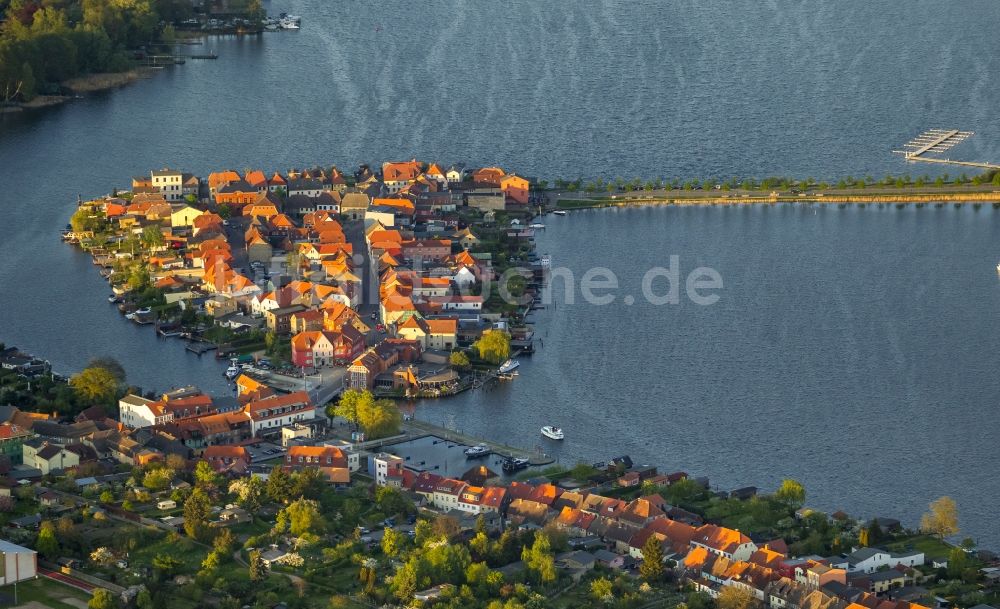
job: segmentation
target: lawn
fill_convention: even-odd
[[[18,607],[33,601],[41,604],[51,609],[79,609],[84,608],[90,599],[90,595],[77,589],[55,581],[44,578],[39,578],[17,584],[17,593]],[[14,586],[5,586],[2,590],[3,599],[6,607],[6,602],[12,602],[14,591]]]
[[[194,573],[198,571],[202,562],[210,550],[185,536],[181,536],[173,541],[168,534],[157,541],[136,549],[131,554],[131,563],[138,565],[151,565],[154,558],[161,554],[168,555],[180,561],[184,565],[178,569],[177,573]]]
[[[916,551],[923,552],[926,559],[940,558],[947,557],[953,547],[932,536],[926,535],[919,535],[917,536],[903,539],[887,544],[887,549],[894,552]]]

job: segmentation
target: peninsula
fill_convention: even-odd
[[[80,204],[63,236],[88,251],[113,289],[109,299],[133,322],[153,326],[160,335],[185,338],[189,350],[232,360],[226,372],[231,381],[244,371],[279,379],[289,386],[313,384],[314,397],[333,398],[343,387],[372,391],[380,397],[433,397],[447,395],[516,375],[511,357],[533,353],[533,328],[524,320],[538,300],[548,266],[534,251],[531,203],[538,198],[525,178],[493,166],[467,172],[462,165],[387,161],[376,175],[365,165],[349,176],[332,166],[280,173],[217,171],[203,179],[167,168],[132,180],[129,190]]]
[[[79,204],[64,237],[89,251],[112,287],[111,299],[132,321],[187,340],[191,351],[221,353],[234,393],[213,396],[192,385],[159,393],[129,387],[122,366],[102,357],[68,379],[57,378],[45,361],[11,348],[0,349],[0,392],[18,404],[0,412],[0,445],[7,460],[0,522],[7,525],[3,552],[21,567],[4,580],[45,606],[136,607],[488,607],[688,607],[728,609],[926,609],[997,605],[1000,564],[995,554],[960,536],[958,508],[948,496],[932,502],[918,528],[881,513],[858,517],[809,509],[805,487],[788,478],[775,490],[713,487],[705,477],[636,462],[621,453],[598,463],[557,464],[542,450],[466,436],[409,417],[391,397],[446,395],[516,371],[516,353],[532,351],[533,329],[526,322],[550,264],[531,247],[539,208],[560,211],[538,184],[503,169],[405,161],[345,173],[332,166],[282,172],[213,172],[203,179],[169,168],[132,179],[129,189]]]

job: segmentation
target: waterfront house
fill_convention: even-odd
[[[334,342],[338,337],[331,333],[320,331],[303,331],[293,336],[291,340],[292,360],[293,366],[311,368],[332,365],[334,358]]]
[[[872,573],[884,567],[892,568],[900,564],[909,567],[924,565],[925,559],[923,552],[913,552],[896,554],[877,548],[861,548],[830,562],[832,567],[845,569],[849,572],[855,572]]]
[[[449,184],[454,184],[462,182],[465,178],[465,167],[463,163],[459,163],[449,167],[445,174],[445,176]]]
[[[502,176],[499,185],[506,198],[506,202],[522,205],[527,205],[529,201],[529,183],[527,179],[513,174]]]
[[[478,185],[487,185],[496,187],[500,187],[502,179],[506,175],[503,169],[496,167],[484,167],[473,172],[472,180]]]
[[[162,402],[150,400],[130,393],[119,400],[119,420],[129,428],[139,428],[165,424],[173,420],[173,414],[165,409]]]
[[[397,336],[418,342],[423,350],[433,349],[451,351],[457,346],[457,319],[452,318],[434,319],[425,320],[418,315],[413,315],[397,326],[396,331]]]
[[[297,422],[310,421],[315,418],[315,409],[309,396],[305,391],[298,391],[286,395],[276,396],[249,401],[244,408],[250,419],[252,436],[257,437],[280,434],[281,427]]]
[[[181,171],[166,169],[151,172],[151,186],[164,197],[167,201],[177,201],[184,198],[183,188],[185,180],[185,176]]]
[[[712,524],[707,524],[698,528],[692,541],[692,545],[706,548],[710,552],[733,560],[746,561],[757,549],[756,545],[745,535],[737,531]]]
[[[374,479],[377,486],[397,485],[389,484],[392,473],[396,473],[403,468],[405,463],[404,459],[390,453],[377,453],[369,457],[368,472]]]
[[[347,458],[341,449],[333,446],[290,446],[286,455],[283,468],[288,471],[297,471],[307,468],[316,468],[324,475],[328,482],[338,485],[345,485],[350,483],[350,472]]]
[[[389,162],[383,163],[382,170],[382,180],[388,192],[394,194],[416,179],[421,172],[420,164],[414,158],[413,160],[404,162]]]
[[[267,182],[268,191],[275,193],[287,192],[287,180],[277,172],[274,172],[270,179]]]
[[[207,179],[210,195],[214,197],[221,188],[234,182],[241,181],[241,177],[237,172],[230,170],[225,170],[223,171],[210,173]]]

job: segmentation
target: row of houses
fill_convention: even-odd
[[[698,589],[716,598],[724,586],[745,587],[757,600],[774,609],[832,608],[837,609],[913,609],[921,606],[889,597],[921,580],[916,568],[924,564],[924,555],[919,552],[897,554],[876,548],[859,548],[848,554],[828,557],[811,556],[792,558],[783,539],[757,543],[741,531],[703,522],[699,516],[670,505],[659,495],[647,495],[628,501],[585,491],[567,490],[549,483],[536,484],[519,482],[491,485],[444,477],[425,471],[412,471],[401,458],[388,454],[373,455],[371,471],[377,485],[392,486],[411,492],[424,506],[444,512],[469,515],[496,514],[510,526],[529,528],[553,526],[564,531],[571,539],[571,545],[584,545],[625,558],[616,564],[643,559],[643,549],[652,537],[660,545],[664,559],[673,561],[679,573]],[[687,477],[683,472],[662,476],[647,468],[643,475],[659,484],[668,484]],[[631,480],[628,473],[619,479],[619,485]]]

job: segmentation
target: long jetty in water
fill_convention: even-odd
[[[968,131],[937,129],[932,129],[924,132],[903,145],[904,150],[893,150],[897,154],[902,154],[907,161],[957,165],[987,169],[1000,169],[1000,165],[980,162],[962,161],[930,156],[926,155],[946,152],[974,135],[974,132]]]

